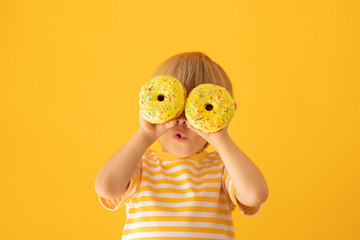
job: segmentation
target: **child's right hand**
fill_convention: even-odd
[[[146,135],[150,137],[151,138],[155,138],[155,140],[159,138],[162,134],[170,128],[174,127],[176,124],[176,118],[170,120],[164,123],[158,124],[155,123],[155,124],[149,122],[141,116],[141,111],[139,111],[140,126]]]

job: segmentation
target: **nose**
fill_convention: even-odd
[[[177,119],[177,123],[184,124],[186,124],[187,119],[186,119],[184,111]]]

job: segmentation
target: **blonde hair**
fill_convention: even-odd
[[[193,88],[201,84],[206,83],[210,83],[226,88],[230,93],[233,98],[232,85],[230,80],[228,76],[222,67],[212,60],[205,54],[201,52],[186,52],[184,53],[177,54],[169,58],[163,62],[158,66],[154,72],[152,77],[159,75],[167,75],[172,76],[176,78],[184,84],[189,94]]]
[[[224,69],[211,59],[205,54],[197,51],[198,52],[186,52],[177,54],[167,59],[160,64],[155,70],[152,77],[159,75],[168,75],[176,78],[185,85],[188,95],[192,89],[201,84],[210,83],[226,88],[230,94],[233,98],[232,84],[229,78]],[[208,146],[208,142],[204,145],[204,149]]]

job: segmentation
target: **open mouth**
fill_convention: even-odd
[[[182,141],[186,140],[186,138],[183,133],[183,132],[179,130],[175,130],[173,134],[174,138],[177,140]]]

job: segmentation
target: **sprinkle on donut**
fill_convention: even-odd
[[[171,76],[165,75],[159,75],[152,78],[142,86],[139,96],[139,102],[141,113],[144,119],[152,123],[163,123],[177,116],[184,108],[185,102],[185,98],[186,90],[182,84],[179,80]]]
[[[225,88],[212,84],[201,84],[192,90],[186,100],[185,107],[185,114],[188,121],[193,127],[201,130],[206,133],[215,132],[220,130],[226,127],[230,122],[234,114],[235,110],[235,105],[233,100],[231,96]]]

